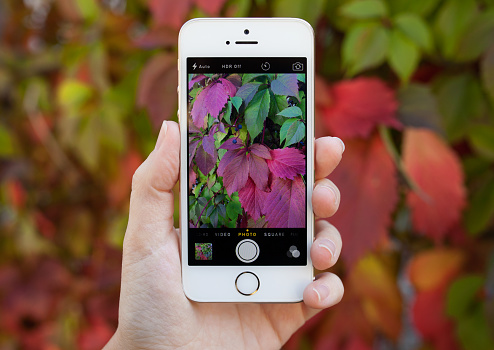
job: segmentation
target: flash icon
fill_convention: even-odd
[[[194,70],[198,67],[197,66],[195,62],[192,66]]]

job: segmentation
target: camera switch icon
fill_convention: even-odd
[[[296,62],[292,64],[292,70],[295,71],[303,71],[304,67],[304,65],[303,64],[299,62]]]

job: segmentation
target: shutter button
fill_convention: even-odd
[[[258,258],[260,252],[258,244],[254,241],[250,239],[246,239],[239,242],[236,247],[236,254],[239,260],[245,263],[250,263],[254,261]]]

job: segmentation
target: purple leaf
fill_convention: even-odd
[[[190,166],[194,157],[196,153],[196,150],[199,144],[200,141],[201,140],[197,139],[194,141],[189,141],[189,166]],[[190,140],[190,138],[188,139]]]
[[[237,97],[241,97],[247,106],[249,102],[250,102],[257,92],[259,88],[261,83],[255,82],[257,83],[249,83],[244,85],[240,87],[236,94]]]
[[[263,209],[265,200],[266,200],[267,192],[261,191],[254,183],[250,177],[246,183],[246,184],[239,192],[239,200],[243,208],[254,220],[258,220],[263,213]]]
[[[266,159],[271,159],[271,155],[268,148],[265,146],[261,144],[254,144],[250,146],[249,150],[254,154],[259,157]]]
[[[211,132],[214,130],[211,130],[209,134],[203,137],[203,141],[202,145],[205,151],[216,160],[217,156],[217,150],[215,146],[214,132]]]
[[[216,162],[216,159],[215,159],[209,154],[204,150],[203,145],[200,145],[197,150],[195,160],[197,165],[199,169],[203,174],[207,174],[213,169]]]
[[[244,147],[244,145],[241,139],[239,138],[234,137],[227,140],[219,147],[220,149],[233,150],[238,149]],[[233,142],[236,141],[235,143]]]
[[[221,121],[218,126],[218,131],[223,132],[221,133],[226,133],[224,125]]]
[[[297,80],[297,74],[279,74],[276,79],[271,82],[271,89],[274,94],[279,95],[283,95],[293,96],[299,99],[299,90]]]
[[[221,78],[218,80],[222,83],[226,93],[227,93],[227,95],[232,97],[236,95],[237,90],[236,86],[229,80],[222,78]]]
[[[226,152],[223,156],[219,163],[217,172],[219,176],[223,177],[224,175],[225,170],[228,165],[236,156],[238,152],[242,152],[242,150],[231,150],[227,152]]]
[[[257,156],[252,152],[248,156],[249,163],[248,161],[249,167],[249,175],[252,179],[257,187],[261,190],[265,190],[267,186],[269,173],[269,169],[266,162],[263,158]]]
[[[222,165],[223,183],[230,197],[234,192],[238,191],[244,187],[247,181],[249,172],[249,165],[245,149],[238,150],[231,150],[226,153],[220,162],[221,167]],[[229,153],[235,153],[229,156],[225,159]],[[225,162],[225,166],[221,164],[223,162]]]
[[[226,79],[230,81],[235,87],[239,88],[242,84],[242,79],[239,74],[230,74]]]
[[[201,74],[200,74],[190,80],[188,84],[188,89],[190,90],[192,89],[194,84],[198,82],[200,82],[206,79],[206,76]]]
[[[212,83],[199,92],[194,103],[191,113],[192,120],[195,125],[200,128],[205,128],[206,124],[205,116],[209,113],[214,118],[218,118],[219,114],[227,102],[229,97],[235,95],[236,89],[234,85],[226,79],[220,78],[219,80]]]
[[[305,185],[300,175],[294,180],[287,180],[279,178],[274,178],[272,185],[272,191],[267,194],[265,205],[263,209],[266,215],[266,218],[271,228],[305,228]]]
[[[299,150],[295,148],[285,148],[283,149],[279,149],[271,150],[271,159],[267,160],[267,164],[271,172],[277,177],[293,180],[298,174],[303,175],[305,174],[305,155]]]

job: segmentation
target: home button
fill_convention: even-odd
[[[254,261],[258,258],[260,250],[258,245],[254,240],[248,239],[244,239],[237,244],[236,249],[236,254],[239,260],[246,263],[250,263]]]
[[[236,277],[235,284],[236,288],[239,293],[243,295],[248,296],[255,294],[258,291],[260,284],[259,278],[255,274],[251,272],[243,272]]]

